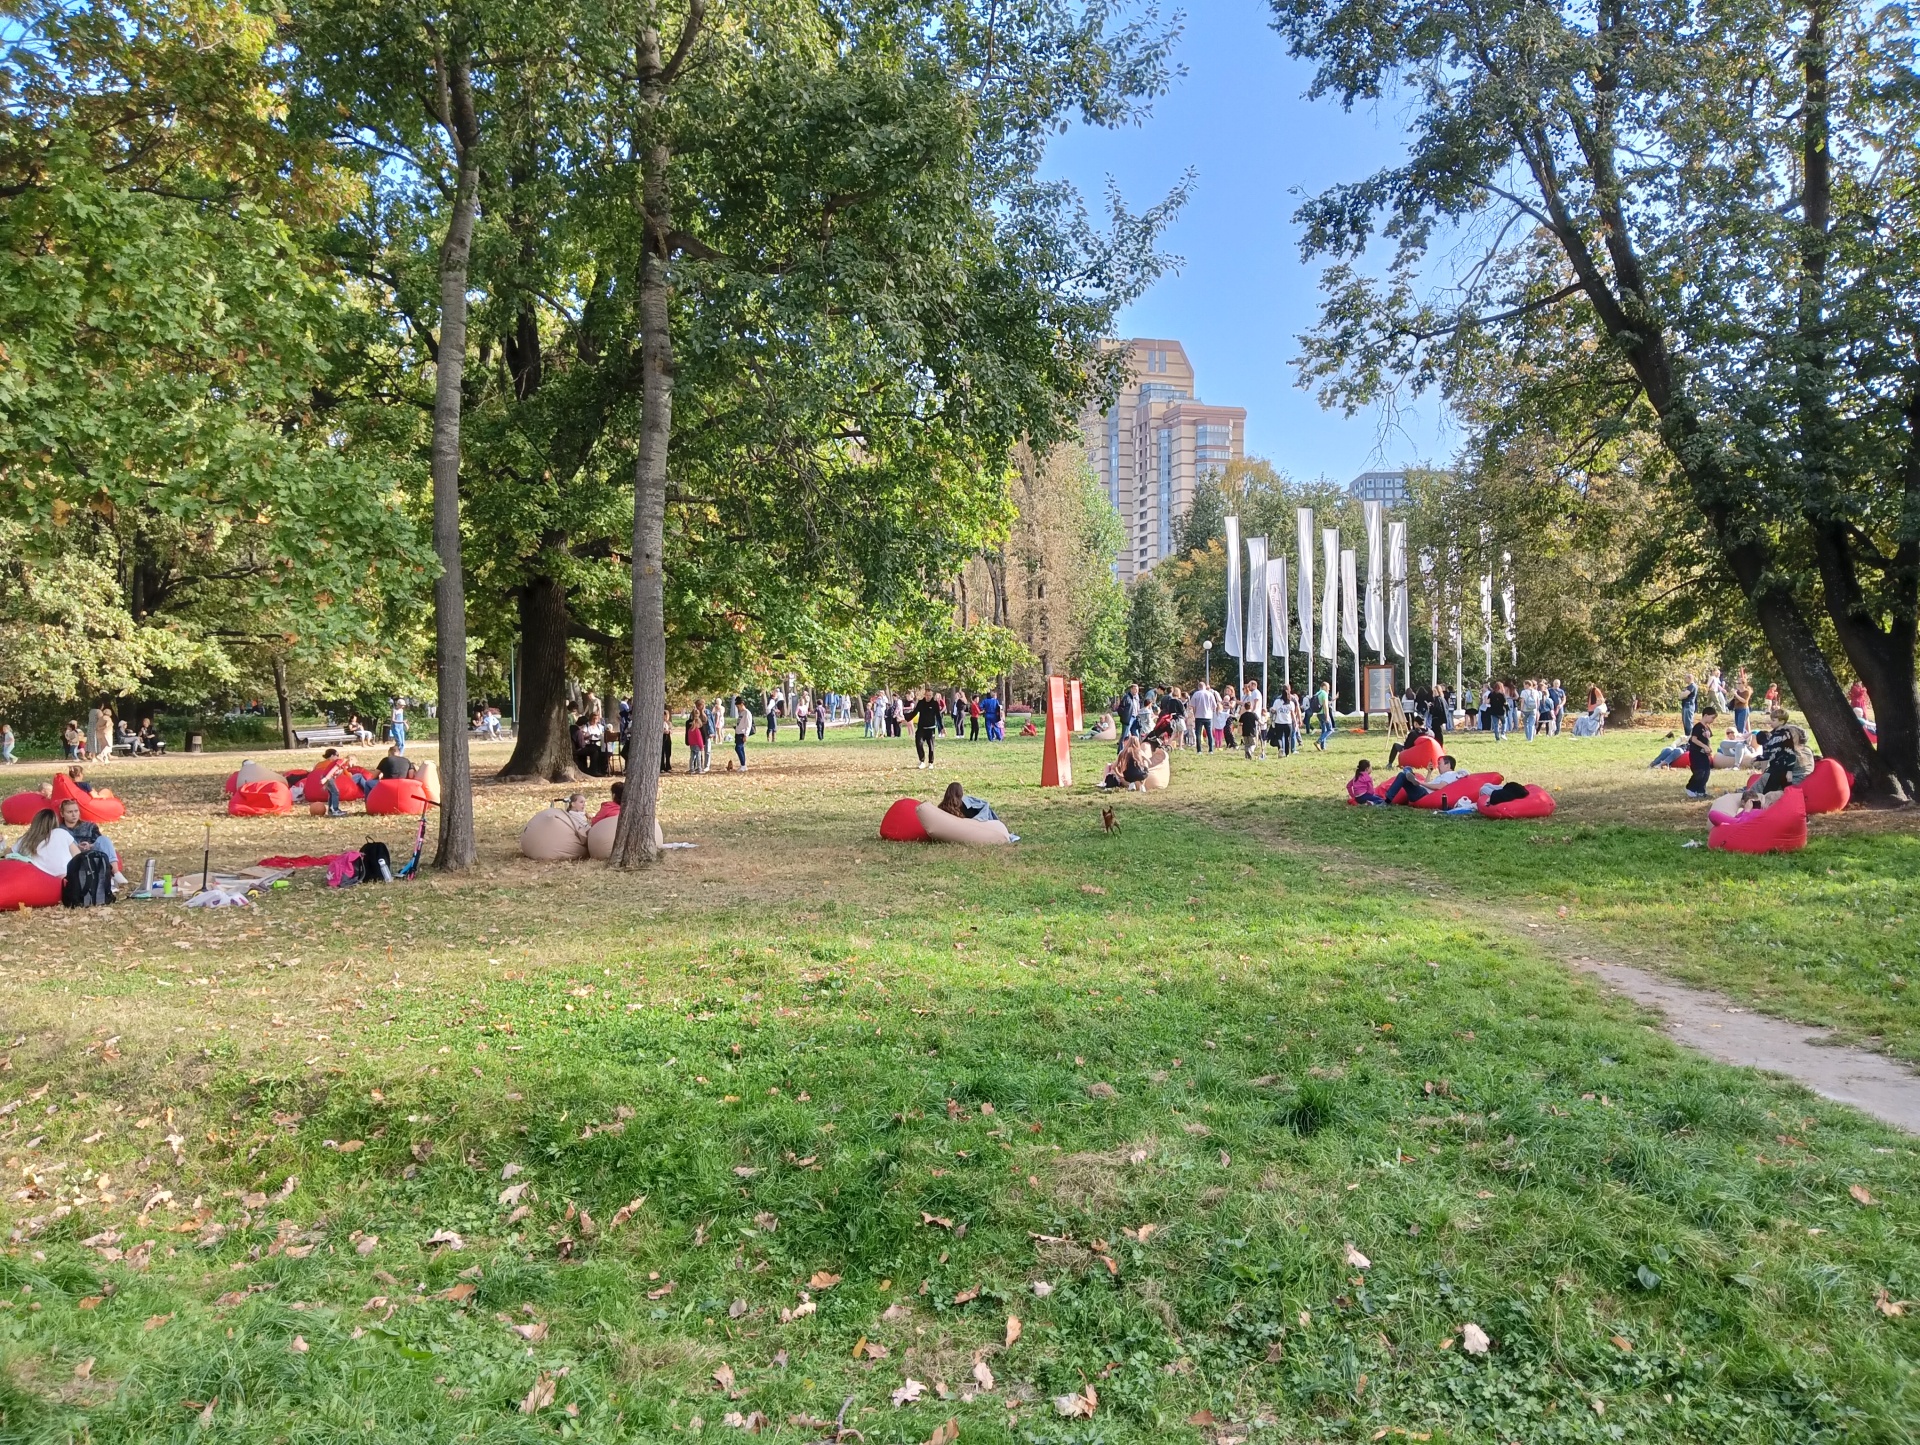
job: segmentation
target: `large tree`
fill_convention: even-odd
[[[1920,196],[1910,35],[1893,9],[1879,19],[1831,0],[1565,4],[1522,0],[1273,0],[1277,29],[1317,70],[1312,93],[1351,103],[1389,98],[1412,109],[1406,162],[1324,194],[1301,209],[1306,255],[1331,257],[1322,323],[1307,340],[1303,371],[1333,403],[1368,404],[1397,384],[1457,386],[1466,360],[1495,347],[1526,380],[1517,402],[1580,446],[1599,428],[1641,428],[1658,440],[1670,482],[1746,600],[1824,751],[1854,772],[1864,796],[1905,800],[1920,787],[1920,697],[1914,668],[1920,595]],[[1846,705],[1836,657],[1867,682],[1880,724],[1877,749]],[[1366,275],[1356,258],[1376,235],[1392,248],[1384,275]]]
[[[353,201],[356,179],[326,147],[293,139],[280,123],[282,76],[269,23],[241,3],[138,4],[10,6],[9,44],[0,66],[0,249],[0,649],[11,657],[5,690],[59,701],[153,689],[198,701],[223,686],[256,685],[273,658],[296,658],[318,681],[345,686],[397,603],[402,611],[423,560],[381,452],[343,439],[329,414],[362,313],[305,240]],[[84,597],[90,640],[74,647],[60,594]],[[85,656],[112,635],[112,666]]]

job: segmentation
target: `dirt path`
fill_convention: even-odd
[[[1755,1010],[1717,992],[1684,984],[1655,972],[1607,958],[1604,947],[1559,920],[1496,904],[1468,902],[1455,893],[1437,906],[1466,922],[1493,929],[1596,979],[1603,988],[1661,1014],[1670,1038],[1719,1062],[1781,1075],[1828,1099],[1848,1105],[1910,1133],[1920,1134],[1920,1073],[1887,1056],[1839,1042],[1834,1030],[1787,1020]],[[1378,871],[1364,859],[1327,848],[1307,848],[1269,829],[1259,830],[1270,847],[1317,863],[1324,869],[1351,870],[1357,885],[1374,883]]]

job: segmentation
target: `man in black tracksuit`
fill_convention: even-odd
[[[934,763],[935,740],[941,719],[941,710],[932,693],[928,692],[920,697],[914,709],[916,755],[920,760],[920,768],[931,768]]]

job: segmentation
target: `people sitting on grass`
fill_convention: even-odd
[[[1150,753],[1143,739],[1131,736],[1122,740],[1116,759],[1106,767],[1101,786],[1108,789],[1137,789],[1145,780],[1151,764]]]
[[[42,872],[64,880],[71,858],[81,850],[72,834],[58,826],[58,814],[50,807],[38,811],[7,856],[13,860],[31,863]]]
[[[956,781],[949,784],[941,800],[936,806],[942,811],[958,818],[986,821],[996,821],[997,817],[990,804],[985,800],[965,793],[960,783]]]
[[[1376,790],[1369,760],[1362,758],[1357,764],[1355,772],[1346,788],[1350,803],[1369,805],[1385,805],[1386,799]]]
[[[101,852],[113,868],[115,890],[125,887],[126,880],[120,865],[116,849],[97,824],[82,819],[78,802],[70,797],[60,802],[58,814],[58,829],[67,833],[77,846],[75,852],[93,850]]]

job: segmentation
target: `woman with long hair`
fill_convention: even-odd
[[[70,859],[80,850],[72,834],[58,826],[57,814],[50,807],[38,811],[8,856],[16,860],[30,862],[42,871],[56,877],[65,878]]]

